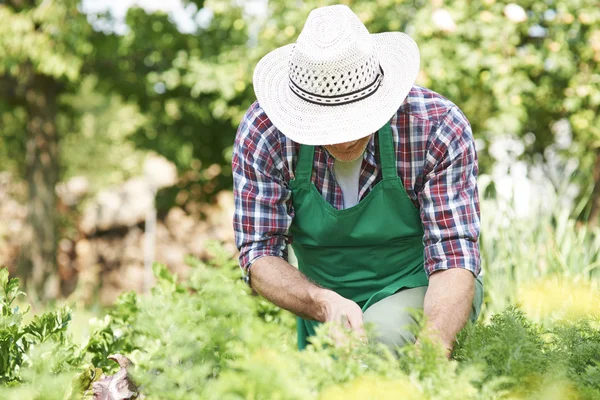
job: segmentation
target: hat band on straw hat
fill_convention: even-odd
[[[383,79],[384,75],[383,69],[379,66],[379,72],[376,76],[374,81],[365,87],[356,91],[345,94],[330,96],[322,96],[307,91],[301,88],[290,78],[289,82],[290,82],[289,86],[293,93],[302,99],[311,103],[328,106],[342,105],[351,103],[365,99],[375,93],[379,87]]]

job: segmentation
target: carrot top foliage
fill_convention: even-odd
[[[218,265],[207,265],[191,258],[192,271],[186,281],[180,282],[163,266],[156,263],[154,270],[158,282],[149,296],[125,293],[95,331],[80,345],[75,345],[68,332],[71,310],[64,308],[43,314],[25,324],[22,311],[12,304],[20,294],[17,279],[9,279],[6,269],[0,270],[0,378],[4,386],[0,388],[1,398],[62,399],[88,399],[103,376],[117,372],[118,366],[106,357],[120,353],[133,361],[127,372],[140,394],[150,399],[307,399],[352,398],[461,399],[595,399],[600,398],[600,332],[597,320],[559,321],[544,325],[532,323],[520,309],[513,307],[491,317],[490,322],[467,326],[461,333],[450,361],[433,344],[425,343],[419,348],[406,347],[398,360],[384,349],[373,344],[362,345],[350,342],[349,347],[335,347],[323,329],[306,351],[298,352],[295,347],[294,317],[253,295],[237,277],[235,261],[221,256]]]

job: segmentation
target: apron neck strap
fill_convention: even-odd
[[[378,132],[379,150],[382,167],[382,173],[383,179],[394,179],[398,177],[396,163],[395,151],[390,123],[388,121]]]
[[[378,131],[379,149],[382,168],[382,174],[384,179],[392,179],[398,177],[397,172],[395,152],[390,123],[388,122]],[[298,164],[296,170],[296,179],[299,181],[306,181],[310,182],[312,173],[315,148],[314,146],[301,144],[299,153]]]
[[[306,145],[302,144],[300,148],[298,160],[298,164],[296,168],[296,179],[299,181],[305,181],[310,182],[312,173],[314,153],[315,151],[315,147],[310,145]]]

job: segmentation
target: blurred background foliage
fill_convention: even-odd
[[[326,391],[323,398],[406,388],[435,398],[503,398],[507,391],[521,398],[598,398],[600,230],[596,227],[600,212],[600,10],[597,0],[479,1],[455,0],[238,0],[162,1],[159,7],[147,7],[148,1],[132,1],[123,20],[100,0],[0,0],[0,259],[15,249],[29,303],[58,297],[51,283],[75,273],[64,265],[73,265],[79,280],[69,299],[77,307],[75,334],[88,339],[75,343],[67,331],[71,315],[66,307],[34,317],[15,307],[20,287],[0,269],[0,346],[10,362],[0,369],[0,383],[27,383],[0,389],[5,398],[61,398],[75,369],[86,386],[99,377],[95,367],[116,373],[117,367],[105,357],[121,351],[136,361],[136,376],[156,398],[179,398],[193,392],[219,399],[247,394],[293,398]],[[233,247],[177,246],[194,236],[214,234],[216,224],[231,232],[230,220],[204,204],[231,203],[231,197],[219,195],[231,187],[231,147],[239,120],[253,100],[252,75],[256,62],[270,50],[295,41],[311,8],[336,3],[348,4],[372,32],[404,30],[419,43],[422,70],[417,81],[454,101],[471,120],[479,154],[482,201],[482,259],[486,289],[482,324],[464,330],[455,353],[463,368],[429,356],[411,355],[399,365],[380,362],[372,351],[359,348],[345,354],[324,343],[315,351],[295,353],[293,317],[264,300],[253,297],[239,280]],[[176,166],[178,179],[157,192],[158,224],[156,245],[172,257],[165,261],[170,269],[189,252],[205,260],[187,259],[195,268],[178,272],[181,284],[161,265],[154,267],[158,282],[151,296],[123,295],[106,318],[83,324],[77,318],[90,315],[78,305],[112,280],[141,283],[139,250],[146,241],[144,216],[101,232],[84,230],[83,216],[103,192],[111,200],[138,190],[148,154],[160,154]],[[71,201],[61,195],[67,183],[76,182],[85,198]],[[376,373],[389,379],[381,381],[365,376],[364,359]],[[534,325],[510,307],[518,301]],[[143,202],[132,201],[124,214],[134,214]],[[212,221],[206,226],[192,226],[202,217]],[[280,351],[264,350],[265,342]],[[158,380],[155,371],[166,371]]]
[[[177,185],[159,192],[158,209],[165,214],[171,207],[209,201],[218,192],[231,186],[230,153],[235,131],[243,113],[254,100],[251,77],[255,63],[271,49],[295,41],[311,8],[340,2],[351,7],[372,32],[404,30],[418,42],[421,53],[421,71],[417,83],[441,93],[462,108],[472,124],[479,151],[482,176],[489,175],[501,160],[493,146],[499,139],[508,138],[518,145],[505,151],[530,165],[548,165],[567,173],[558,175],[576,184],[579,207],[572,207],[571,216],[595,226],[600,212],[600,11],[596,0],[501,1],[431,0],[340,0],[256,1],[220,0],[179,2],[194,25],[184,30],[172,14],[132,6],[127,13],[123,30],[110,11],[88,12],[79,1],[0,0],[0,170],[9,171],[28,185],[27,196],[29,233],[24,240],[21,272],[28,286],[28,276],[39,293],[55,270],[56,246],[61,235],[54,187],[60,182],[81,175],[90,180],[90,196],[104,188],[140,174],[142,158],[150,151],[161,155],[176,164],[180,177]],[[484,186],[486,196],[492,196],[499,189],[493,180]],[[567,169],[556,158],[576,161],[576,168]]]

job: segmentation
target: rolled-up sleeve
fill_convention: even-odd
[[[480,219],[479,198],[477,184],[478,165],[474,140],[469,122],[459,109],[454,107],[443,116],[429,138],[425,161],[423,190],[419,193],[420,212],[424,230],[424,249],[425,268],[428,275],[436,271],[454,268],[463,268],[472,272],[475,276],[479,275],[481,268],[479,247]]]
[[[259,106],[255,103],[247,112],[239,126],[233,148],[232,165],[235,209],[233,223],[236,245],[240,252],[240,266],[247,270],[255,260],[263,256],[276,256],[286,259],[289,227],[292,221],[291,193],[286,183],[275,129]]]

